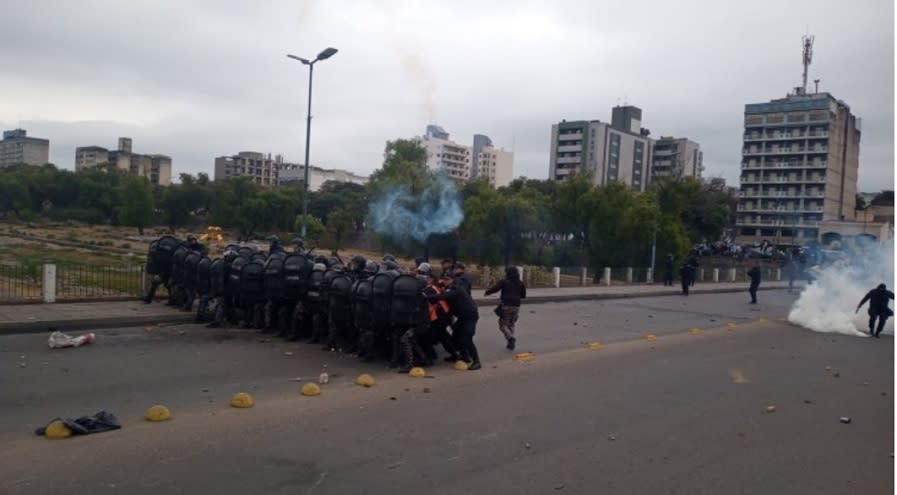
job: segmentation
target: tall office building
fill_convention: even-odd
[[[651,182],[654,183],[665,178],[681,178],[688,177],[701,178],[703,170],[703,154],[699,144],[686,138],[677,138],[664,136],[654,142],[653,160],[651,166]]]
[[[613,108],[612,124],[598,120],[584,121],[563,121],[552,126],[550,165],[549,177],[555,180],[562,180],[574,173],[589,176],[594,184],[601,185],[616,181],[625,184],[637,191],[644,191],[648,183],[649,169],[653,154],[653,140],[648,137],[649,131],[641,127],[641,109],[633,106],[618,107]]]
[[[270,152],[266,155],[259,152],[244,151],[232,156],[224,156],[215,158],[214,180],[219,181],[237,177],[249,177],[257,184],[263,186],[277,186],[279,166],[282,162],[282,158],[279,154],[273,161]]]
[[[0,142],[0,168],[19,164],[36,165],[43,165],[49,162],[49,140],[31,137],[27,137],[27,131],[23,129],[14,129],[3,132],[3,138]]]
[[[854,116],[846,103],[825,92],[808,93],[806,86],[807,70],[810,61],[812,38],[804,37],[804,83],[785,98],[745,106],[740,199],[736,224],[739,239],[744,242],[770,241],[799,244],[819,238],[820,223],[828,221],[855,221],[855,205],[861,132],[859,119]]]

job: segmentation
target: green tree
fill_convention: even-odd
[[[148,180],[141,177],[126,177],[117,190],[120,203],[118,210],[118,221],[123,225],[138,227],[139,234],[143,236],[143,229],[152,224],[154,209],[152,189]]]
[[[424,190],[430,174],[426,164],[427,160],[427,151],[421,144],[413,140],[399,139],[395,141],[387,141],[384,157],[384,165],[372,174],[369,179],[368,188],[373,198],[381,194],[391,185],[407,185],[412,195],[418,195]]]
[[[355,216],[353,212],[345,208],[341,208],[331,211],[326,224],[327,229],[334,235],[337,250],[341,248],[344,234],[354,229],[355,223]]]
[[[306,238],[312,240],[319,240],[325,232],[325,227],[318,219],[308,214],[307,221],[307,231]],[[303,216],[300,214],[296,216],[294,223],[294,230],[298,232],[301,228]]]
[[[894,206],[894,190],[883,190],[870,201],[871,206]]]
[[[13,175],[0,175],[0,212],[5,213],[11,211],[20,217],[24,211],[30,210],[31,200],[29,189],[21,179]]]

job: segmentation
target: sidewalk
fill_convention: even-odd
[[[148,305],[134,299],[133,301],[7,305],[0,305],[0,334],[35,333],[47,332],[50,326],[62,331],[88,330],[92,329],[192,322],[193,314],[179,311],[158,301]],[[532,304],[589,300],[671,296],[679,294],[678,286],[667,287],[656,285],[599,286],[529,289],[525,304]],[[703,283],[695,285],[690,292],[696,294],[744,292],[747,298],[747,282],[730,283]],[[479,305],[486,307],[498,303],[498,295],[483,297],[483,289],[475,289],[474,299]],[[766,282],[759,290],[773,290],[787,288],[787,282]]]

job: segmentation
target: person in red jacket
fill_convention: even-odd
[[[522,299],[526,299],[526,288],[520,277],[519,270],[515,267],[508,267],[506,270],[506,277],[484,292],[486,296],[501,291],[500,297],[501,303],[498,311],[499,315],[499,328],[507,341],[507,349],[512,350],[516,348],[515,326],[519,316],[519,311]]]

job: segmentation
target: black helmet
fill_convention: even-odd
[[[366,267],[367,261],[363,256],[357,255],[351,259],[350,265],[350,269],[354,271],[361,271]]]
[[[886,290],[887,288],[886,284],[882,283],[883,284],[879,284],[877,288],[880,290]]]
[[[332,257],[327,258],[327,263],[328,267],[333,267],[341,265],[341,264],[338,258],[334,256],[330,256]]]
[[[317,264],[318,263],[322,264],[327,265],[328,261],[326,257],[322,255],[319,255],[314,258],[314,262]]]
[[[394,262],[396,261],[395,257],[391,254],[387,253],[388,254],[384,254],[382,261],[387,262],[385,261],[390,261]]]
[[[272,235],[270,236],[269,236],[268,240],[272,242],[279,242],[279,237],[276,235]]]
[[[399,269],[399,265],[394,261],[390,260],[385,260],[383,266],[388,270],[397,270]]]

